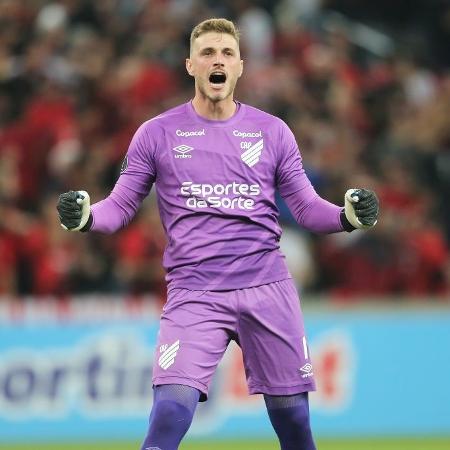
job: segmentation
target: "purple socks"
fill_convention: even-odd
[[[177,450],[180,443],[190,426],[201,393],[195,388],[182,385],[161,385],[154,388],[154,402],[150,416],[148,433],[140,450]],[[281,450],[316,450],[310,427],[309,416],[308,393],[303,393],[298,395],[286,396],[274,396],[264,395],[264,397],[270,420],[280,441]]]
[[[148,433],[140,450],[177,450],[180,443],[189,428],[201,393],[196,389],[188,386],[172,384],[174,385],[163,385],[155,387],[154,392],[154,401],[152,410],[150,416]]]
[[[264,397],[270,420],[280,441],[281,450],[316,450],[310,427],[308,396],[306,392],[301,394],[289,396],[274,396],[264,395]]]

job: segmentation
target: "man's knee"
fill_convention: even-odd
[[[172,384],[156,386],[154,392],[154,401],[150,418],[148,432],[143,444],[141,450],[151,450],[155,449],[174,450],[178,449],[179,444],[189,428],[199,399],[200,393],[197,389],[182,385]]]
[[[310,430],[310,416],[307,408],[296,407],[298,408],[285,408],[283,416],[284,420],[288,421],[291,425],[293,430],[297,430],[302,433]]]
[[[152,427],[157,428],[162,432],[170,432],[175,429],[178,429],[183,426],[187,429],[190,425],[192,421],[193,415],[186,407],[173,401],[163,400],[154,404],[152,415]]]
[[[292,396],[265,396],[265,400],[271,422],[280,440],[281,449],[286,450],[300,449],[305,450],[315,450],[315,447],[311,431],[309,414],[308,395],[305,393]]]

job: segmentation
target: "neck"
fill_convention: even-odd
[[[192,101],[194,109],[198,115],[209,120],[226,120],[232,117],[236,111],[236,104],[231,96],[230,96],[223,100],[216,102],[214,102],[207,98],[197,93]]]

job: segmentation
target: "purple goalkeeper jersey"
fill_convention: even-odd
[[[237,103],[236,113],[229,119],[222,121],[204,119],[196,113],[190,101],[172,109],[142,124],[132,139],[117,183],[108,197],[92,206],[93,222],[91,230],[111,233],[129,223],[143,200],[155,183],[161,220],[168,240],[163,259],[169,289],[176,287],[198,290],[224,290],[245,288],[282,280],[290,277],[284,257],[279,248],[281,230],[278,220],[279,213],[275,201],[275,193],[277,188],[299,225],[314,232],[327,233],[341,231],[340,212],[342,208],[326,201],[317,195],[303,169],[299,150],[292,132],[282,120],[248,105]]]

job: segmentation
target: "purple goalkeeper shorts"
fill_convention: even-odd
[[[182,384],[196,388],[202,393],[201,400],[206,400],[211,378],[230,341],[235,340],[242,350],[247,381],[250,394],[262,393],[272,395],[289,395],[315,390],[315,385],[312,367],[309,357],[299,299],[296,289],[291,279],[285,280],[250,288],[226,291],[205,291],[176,288],[169,291],[168,299],[162,314],[153,370],[153,385]]]

